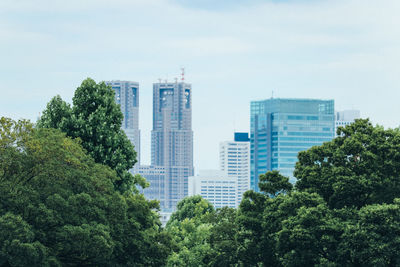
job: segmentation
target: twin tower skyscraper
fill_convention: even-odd
[[[143,192],[148,199],[155,199],[159,200],[161,209],[165,211],[173,211],[176,207],[178,201],[188,195],[188,177],[193,175],[194,170],[193,163],[193,142],[192,119],[192,90],[191,85],[183,81],[177,82],[153,83],[153,124],[151,134],[151,165],[141,165],[139,160],[132,171],[138,173],[145,177],[150,183],[150,187],[143,190]],[[139,84],[135,82],[117,80],[105,82],[115,91],[115,101],[121,106],[121,110],[124,116],[122,127],[134,146],[140,160],[140,149],[139,110]]]

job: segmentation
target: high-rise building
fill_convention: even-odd
[[[313,146],[319,145],[334,138],[335,121],[334,110],[334,100],[300,99],[278,99],[273,98],[261,101],[251,101],[251,131],[250,135],[251,165],[251,176],[250,183],[251,189],[258,191],[259,175],[271,170],[279,170],[281,174],[289,177],[291,182],[296,182],[293,174],[298,152],[306,150]]]
[[[188,184],[189,192],[188,190],[189,196],[199,195],[206,199],[216,208],[228,207],[235,208],[237,207],[237,177],[233,176],[229,176],[225,174],[225,172],[217,170],[208,170],[206,171],[200,171],[198,175],[189,177],[189,186]]]
[[[114,80],[112,81],[106,81],[105,83],[110,86],[115,92],[115,99],[116,103],[120,105],[123,116],[122,128],[131,142],[134,146],[134,148],[137,153],[137,161],[136,165],[140,165],[140,141],[139,118],[139,85],[137,82],[127,81]]]
[[[161,202],[161,209],[166,210],[175,209],[178,201],[188,195],[188,177],[193,175],[193,142],[192,119],[192,92],[191,85],[183,82],[167,83],[153,83],[153,126],[151,140],[151,162],[153,166],[163,166],[165,169],[165,179],[163,185],[164,201]]]
[[[250,189],[250,141],[248,133],[234,133],[234,141],[225,141],[220,143],[220,170],[224,172],[228,176],[237,178],[237,205],[239,205],[242,199],[243,193]]]
[[[340,126],[344,127],[347,125],[349,125],[355,121],[355,120],[360,118],[360,111],[358,110],[345,110],[343,111],[337,111],[335,114],[335,136],[337,136],[336,131],[337,133],[337,128]]]

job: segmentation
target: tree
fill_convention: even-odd
[[[1,118],[0,123],[0,260],[1,266],[28,265],[44,266],[51,265],[98,266],[163,266],[170,251],[170,236],[163,231],[155,209],[159,206],[157,202],[146,200],[143,195],[126,192],[122,194],[114,189],[113,182],[119,179],[115,170],[94,161],[77,141],[65,136],[59,129],[35,128],[26,121],[15,122],[9,119]]]
[[[34,234],[29,224],[26,223],[22,218],[11,213],[7,213],[0,217],[0,266],[7,266],[7,264],[13,266],[37,266],[41,265],[43,266],[48,265],[53,260],[48,257],[47,248],[37,241],[34,241]]]
[[[325,202],[317,193],[299,192],[293,191],[286,194],[279,194],[271,198],[266,194],[247,191],[240,207],[238,221],[239,225],[238,238],[239,249],[238,254],[238,262],[244,266],[304,266],[320,264],[331,264],[335,259],[335,251],[341,232],[340,225],[327,207]]]
[[[224,207],[220,209],[217,209],[215,215],[213,219],[212,227],[210,230],[209,242],[211,250],[213,250],[213,257],[210,258],[209,266],[222,267],[235,266],[238,262],[237,253],[237,249],[239,245],[237,238],[239,229],[237,223],[237,210],[232,208]]]
[[[123,116],[119,106],[115,102],[113,90],[103,82],[97,84],[94,80],[88,78],[82,82],[81,86],[76,89],[72,107],[62,100],[60,96],[54,97],[48,104],[37,124],[38,128],[57,128],[64,132],[69,136],[73,138],[79,138],[82,145],[94,159],[96,163],[100,163],[109,166],[117,172],[119,178],[114,181],[115,188],[123,192],[137,189],[132,185],[137,184],[143,187],[147,186],[145,179],[138,175],[134,176],[128,171],[136,162],[136,154],[131,143],[121,128]]]
[[[264,239],[263,236],[264,229],[263,228],[263,212],[266,206],[266,203],[269,198],[266,194],[259,193],[254,191],[247,191],[244,195],[238,211],[237,225],[239,230],[237,236],[238,244],[239,244],[237,252],[238,260],[242,266],[258,266],[271,260],[271,250],[269,246],[269,239]]]
[[[399,196],[400,188],[400,129],[390,129],[386,130],[379,126],[375,127],[367,120],[361,120],[338,130],[339,136],[331,141],[299,153],[299,160],[296,165],[294,174],[297,179],[296,188],[301,191],[315,192],[322,196],[330,207],[336,208],[349,207],[353,206],[359,208],[369,204],[382,203],[392,203],[393,199]]]
[[[342,232],[341,223],[338,219],[332,216],[331,212],[327,207],[325,202],[313,207],[301,206],[296,210],[296,214],[288,217],[281,222],[281,230],[275,234],[276,244],[276,252],[281,262],[282,266],[336,266],[337,256],[338,256],[337,249]]]
[[[343,235],[343,241],[337,249],[340,253],[339,262],[342,266],[400,266],[400,200],[396,199],[393,204],[379,204],[369,205],[362,208],[356,213],[357,217],[348,224]]]
[[[206,200],[199,195],[194,195],[196,196],[187,197],[178,202],[177,206],[177,210],[171,215],[170,219],[167,223],[167,228],[175,224],[175,223],[179,223],[187,219],[191,219],[200,220],[200,222],[209,222],[214,213],[214,209],[211,203]]]
[[[261,174],[259,180],[260,180],[259,185],[260,190],[271,195],[272,196],[276,196],[279,194],[291,192],[293,185],[289,182],[289,178],[284,176],[279,173],[279,171],[273,170],[275,171],[270,171],[265,174]]]
[[[198,196],[187,197],[180,201],[177,206],[177,210],[172,215],[166,226],[166,229],[173,237],[175,244],[174,252],[170,255],[167,262],[167,266],[206,266],[214,255],[214,253],[209,242],[210,235],[210,231],[212,227],[212,222],[215,212],[213,207],[208,201],[197,195]]]

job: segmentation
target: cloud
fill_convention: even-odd
[[[204,37],[202,38],[196,38],[184,39],[172,40],[167,43],[167,47],[171,49],[178,50],[188,55],[197,57],[206,55],[209,56],[216,56],[233,55],[239,53],[245,53],[253,50],[252,45],[243,40],[235,38],[229,37]]]
[[[400,42],[400,15],[400,0],[369,1],[361,0],[292,0],[288,1],[256,0],[231,1],[135,0],[75,0],[66,2],[59,0],[1,0],[0,5],[0,73],[1,113],[34,119],[53,95],[59,94],[68,100],[81,80],[89,76],[97,80],[124,79],[137,80],[141,85],[141,125],[144,143],[148,142],[151,125],[152,84],[157,78],[176,75],[182,65],[187,68],[187,80],[193,84],[194,103],[193,122],[195,133],[196,168],[215,168],[218,161],[218,142],[232,138],[233,120],[238,130],[248,130],[249,101],[269,98],[273,89],[277,97],[297,97],[334,98],[338,107],[343,109],[356,107],[375,121],[386,126],[397,126],[400,122],[397,115],[400,111],[397,101],[399,96]],[[143,145],[144,158],[149,157],[149,149]],[[23,102],[24,110],[17,107]]]

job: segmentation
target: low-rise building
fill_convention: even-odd
[[[189,184],[188,192],[189,196],[199,195],[206,199],[216,208],[228,207],[235,208],[237,207],[237,196],[238,190],[237,181],[237,177],[233,176],[231,177],[227,175],[222,171],[218,170],[209,170],[207,171],[200,171],[198,175],[189,177],[188,186]]]

